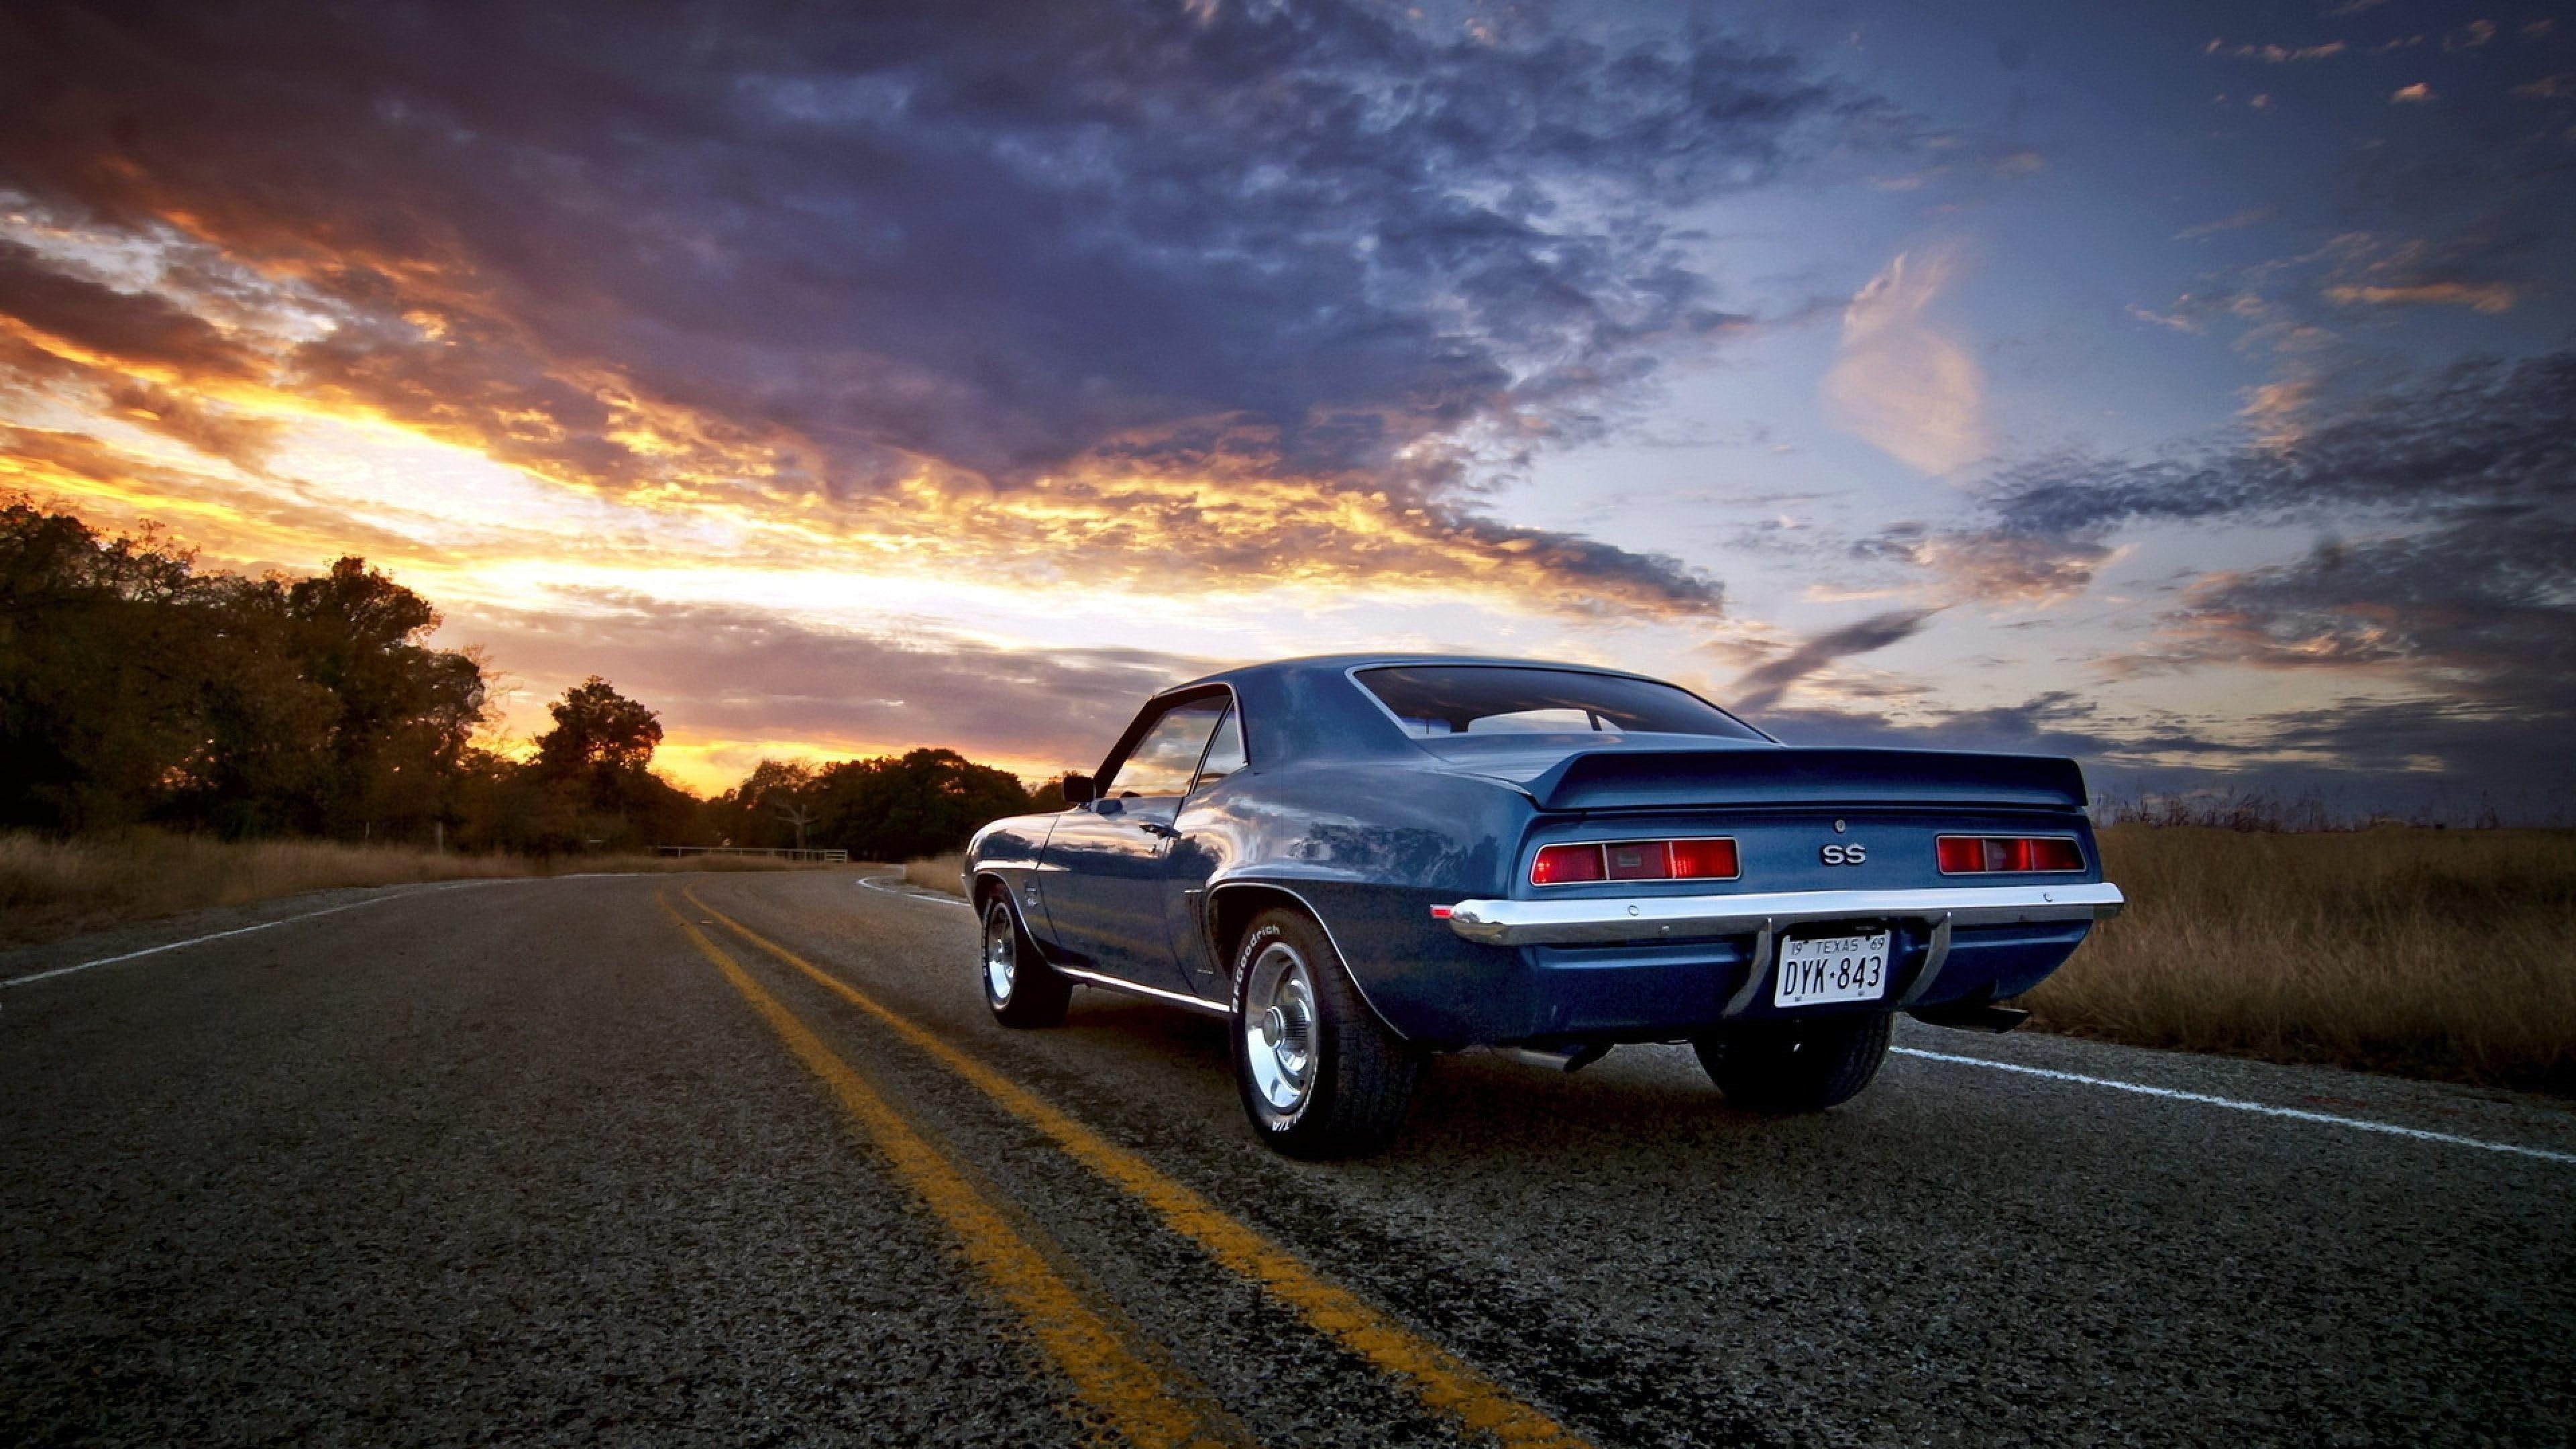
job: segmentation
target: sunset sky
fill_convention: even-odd
[[[523,741],[553,693],[594,671],[662,711],[668,774],[720,790],[765,755],[835,757],[941,743],[1030,774],[1091,763],[1149,690],[1231,662],[1342,649],[1451,649],[1608,662],[1682,680],[1792,739],[2072,752],[2106,789],[2322,789],[2338,807],[2576,810],[2576,18],[2549,6],[2322,0],[2291,4],[1385,5],[1174,0],[1041,5],[8,7],[0,12],[0,483],[117,526],[155,519],[217,567],[311,571],[353,551],[424,592],[515,687],[505,728]]]

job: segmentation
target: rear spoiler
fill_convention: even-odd
[[[2060,809],[2081,808],[2087,799],[2080,767],[2071,759],[2047,756],[1888,749],[1787,747],[1778,749],[1654,750],[1598,750],[1573,754],[1524,785],[1543,810],[1574,810],[1705,804],[1960,805]]]

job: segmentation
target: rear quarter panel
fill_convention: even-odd
[[[1511,954],[1465,942],[1429,915],[1431,906],[1503,889],[1532,814],[1526,796],[1504,784],[1404,764],[1368,761],[1314,763],[1234,776],[1187,805],[1177,823],[1208,879],[1203,968],[1221,982],[1229,943],[1215,927],[1231,890],[1272,886],[1303,900],[1322,921],[1363,994],[1388,1024],[1409,1038],[1442,1043],[1456,1037],[1461,1020],[1478,1014],[1478,1003],[1517,979]]]

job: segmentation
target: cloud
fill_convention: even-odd
[[[1902,253],[1856,295],[1845,310],[1840,354],[1821,384],[1822,405],[1828,422],[1925,473],[1948,474],[1986,456],[1988,445],[1984,413],[1984,376],[1974,357],[1927,314],[1955,277],[1956,264],[1949,253],[1914,260]]]
[[[2183,333],[2197,333],[2202,330],[2202,323],[2196,318],[2180,312],[2172,313],[2159,313],[2150,308],[2136,304],[2130,304],[2126,310],[2133,319]]]
[[[2161,646],[2127,661],[2134,667],[2171,667],[2219,661],[2276,670],[2349,670],[2382,678],[2405,677],[2453,699],[2471,699],[2576,723],[2576,505],[2549,511],[2479,509],[2448,526],[2354,543],[2328,542],[2296,562],[2210,576],[2194,587],[2185,607],[2164,618]]]
[[[2000,473],[1985,500],[1992,522],[1985,532],[1888,534],[1873,545],[1959,575],[1971,596],[1998,570],[2089,580],[2121,531],[2159,523],[2238,527],[2305,523],[2338,536],[2292,562],[2206,573],[2157,616],[2147,642],[2096,664],[2115,678],[2239,668],[2347,681],[2341,702],[2231,721],[2222,735],[2242,757],[2226,768],[2277,770],[2299,760],[2306,780],[2371,771],[2448,772],[2452,785],[2503,793],[2537,761],[2565,759],[2564,742],[2576,732],[2576,353],[2559,352],[2514,362],[2466,361],[2377,394],[2322,404],[2303,434],[2288,442],[2208,447],[2148,461],[2112,461],[2078,453],[2024,461]],[[2149,748],[2111,729],[2096,750],[2131,762],[2180,747]]]
[[[252,374],[257,366],[252,355],[202,318],[156,295],[128,292],[56,269],[31,248],[0,238],[0,326],[70,360],[120,365],[163,376],[238,378]]]
[[[2435,93],[2427,83],[2417,82],[2402,87],[2391,93],[2389,100],[2394,104],[2422,103],[2435,99]]]
[[[2439,772],[2459,786],[2527,805],[2537,789],[2576,785],[2565,742],[2576,737],[2576,507],[2545,512],[2480,510],[2448,526],[2354,543],[2329,542],[2291,563],[2210,576],[2193,587],[2184,606],[2164,616],[2152,646],[2108,662],[2113,669],[2145,674],[2219,666],[2350,677],[2357,686],[2353,698],[2264,718],[2260,735],[2268,750],[2313,756],[2350,772]]]
[[[2254,208],[2235,213],[2223,218],[2189,227],[2175,234],[2175,240],[2193,240],[2258,224],[2269,219],[2273,212],[2268,208]],[[2252,104],[2265,104],[2266,98],[2257,96]]]
[[[2005,533],[2074,536],[2138,521],[2326,519],[2365,509],[2397,519],[2444,519],[2467,507],[2556,507],[2576,491],[2576,352],[2556,352],[2511,363],[2472,359],[2431,373],[2403,388],[2326,405],[2297,440],[2285,446],[2224,449],[2142,461],[2109,460],[2078,454],[2023,461],[1998,474],[1988,499]]]
[[[1909,609],[1884,612],[1815,636],[1778,657],[1746,671],[1733,683],[1734,706],[1750,713],[1769,709],[1794,685],[1843,658],[1875,651],[1918,634],[1937,610]]]
[[[2287,47],[2277,44],[2239,43],[2231,46],[2221,38],[2212,38],[2204,48],[2204,54],[2235,59],[2254,59],[2275,64],[2310,61],[2328,58],[2343,52],[2349,47],[2341,40],[2300,47]]]
[[[1599,543],[1511,530],[1477,512],[1473,481],[1597,432],[1669,357],[1711,348],[1746,320],[1688,260],[1674,215],[1760,181],[1875,114],[1786,55],[1683,24],[1598,34],[1545,12],[1485,33],[1331,1],[1295,7],[873,5],[793,7],[747,18],[602,6],[569,10],[235,12],[171,5],[106,22],[29,8],[0,19],[0,53],[44,56],[51,81],[0,84],[0,161],[43,226],[141,254],[135,287],[109,287],[9,252],[0,281],[46,332],[172,389],[214,377],[345,416],[375,417],[593,495],[756,512],[829,533],[923,534],[970,501],[1025,532],[993,552],[1025,558],[1059,522],[1122,569],[1247,551],[1192,520],[1291,508],[1320,553],[1260,558],[1270,578],[1383,556],[1458,584],[1513,580],[1531,600],[1708,610],[1714,585]],[[1141,494],[1171,500],[1148,531],[1112,511]],[[291,319],[256,337],[224,310]]]
[[[2381,305],[2428,304],[2466,306],[2485,313],[2499,313],[2511,310],[2518,298],[2518,290],[2509,283],[2430,282],[2396,286],[2335,285],[2328,288],[2325,295],[2337,303]]]
[[[598,672],[660,711],[675,740],[729,743],[757,758],[760,749],[894,752],[918,746],[951,746],[973,758],[1019,763],[1037,770],[1093,764],[1150,694],[1227,663],[1142,649],[1005,647],[935,630],[898,636],[820,629],[765,611],[666,601],[639,594],[590,591],[569,596],[566,607],[541,612],[500,609],[451,610],[448,633],[487,644],[519,674],[564,683]]]

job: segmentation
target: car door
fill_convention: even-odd
[[[1227,999],[1229,963],[1214,959],[1204,931],[1202,906],[1208,881],[1230,854],[1235,816],[1214,792],[1216,786],[1248,765],[1239,702],[1225,709],[1174,820],[1175,834],[1165,849],[1163,899],[1172,951],[1181,972],[1196,993],[1211,1000]]]
[[[1060,945],[1096,970],[1161,990],[1187,990],[1189,985],[1175,959],[1166,922],[1164,859],[1177,812],[1229,698],[1222,690],[1165,703],[1128,736],[1134,742],[1104,768],[1097,799],[1060,815],[1045,847],[1047,909]]]

